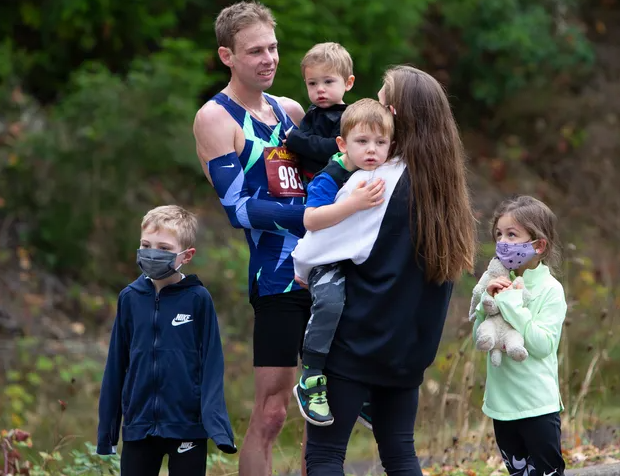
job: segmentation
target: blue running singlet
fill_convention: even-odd
[[[265,147],[281,146],[287,130],[295,125],[277,101],[267,93],[263,95],[271,106],[279,122],[272,127],[258,120],[224,93],[218,93],[211,100],[222,106],[235,120],[242,129],[245,137],[245,145],[241,154],[231,153],[208,161],[208,169],[215,189],[232,225],[244,229],[250,252],[249,275],[249,293],[256,279],[260,296],[284,293],[301,288],[294,281],[293,261],[291,254],[304,232],[303,219],[305,197],[276,198],[268,193],[268,183],[263,152]]]

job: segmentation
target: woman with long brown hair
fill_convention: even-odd
[[[309,425],[306,458],[308,474],[324,476],[342,475],[347,444],[354,424],[365,402],[372,401],[372,425],[384,469],[388,475],[422,475],[414,449],[413,436],[419,389],[425,371],[435,358],[446,316],[454,282],[465,272],[473,269],[475,249],[475,223],[466,182],[464,151],[446,95],[440,84],[429,74],[409,66],[396,66],[386,72],[378,100],[393,110],[395,122],[395,140],[393,158],[372,172],[358,171],[347,181],[336,201],[345,200],[359,182],[381,178],[386,182],[383,205],[359,212],[328,229],[307,233],[294,252],[296,276],[304,283],[313,267],[337,261],[342,263],[346,278],[346,302],[326,365],[327,389],[334,422],[331,426],[320,427]]]

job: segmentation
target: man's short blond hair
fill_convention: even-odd
[[[180,245],[184,250],[193,247],[196,239],[198,223],[195,215],[179,206],[175,205],[167,205],[165,206],[160,206],[151,210],[144,216],[141,226],[141,231],[152,231],[156,232],[163,229],[172,233],[177,237]]]
[[[353,74],[353,61],[348,51],[340,44],[334,42],[318,43],[308,51],[302,60],[301,65],[301,69],[302,75],[305,80],[305,70],[309,67],[321,67],[328,71],[332,71],[342,76],[345,81]]]
[[[394,124],[393,115],[389,109],[374,99],[365,98],[357,101],[346,108],[341,117],[341,137],[346,140],[347,136],[355,126],[361,125],[381,134],[392,140],[394,135]]]
[[[227,47],[234,51],[234,40],[237,33],[247,27],[259,23],[264,23],[275,29],[276,22],[270,9],[258,2],[247,2],[239,2],[225,8],[219,13],[215,22],[215,32],[218,46],[223,47]]]

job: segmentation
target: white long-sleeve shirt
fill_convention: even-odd
[[[357,265],[363,263],[368,257],[377,238],[382,221],[395,188],[405,169],[405,164],[397,159],[393,159],[372,171],[359,170],[354,173],[336,195],[336,203],[349,197],[360,181],[370,182],[381,177],[385,182],[384,202],[379,206],[357,212],[334,226],[305,234],[304,238],[300,240],[292,254],[294,260],[295,274],[307,283],[309,272],[316,266],[350,260]]]

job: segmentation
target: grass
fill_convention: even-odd
[[[617,440],[613,430],[620,422],[620,400],[616,390],[620,384],[620,338],[611,331],[617,327],[619,286],[608,276],[596,272],[591,261],[575,256],[566,257],[563,282],[567,295],[571,297],[568,314],[559,351],[560,383],[566,410],[561,416],[566,449],[590,448],[592,443],[603,446]],[[0,428],[21,427],[32,432],[36,449],[27,454],[35,459],[39,450],[49,452],[62,441],[64,446],[61,450],[64,454],[96,438],[97,402],[109,335],[105,334],[92,341],[83,341],[75,346],[26,338],[18,341],[12,352],[3,354],[4,369],[0,369]],[[474,349],[470,336],[472,324],[467,321],[470,282],[464,282],[452,298],[448,321],[435,363],[426,373],[420,396],[419,410],[416,423],[416,446],[419,455],[428,458],[436,468],[461,467],[480,468],[493,466],[497,455],[490,422],[480,411],[484,388],[485,356]],[[246,430],[253,402],[252,359],[247,337],[252,319],[249,308],[239,296],[234,307],[225,308],[219,314],[223,331],[226,362],[226,395],[229,411],[239,447]],[[274,448],[274,467],[280,474],[298,469],[300,464],[303,422],[293,401],[286,424]],[[371,434],[365,429],[356,427],[347,456],[349,461],[378,460],[376,447]],[[210,475],[236,474],[237,456],[213,457]],[[224,299],[214,293],[216,303]],[[231,259],[226,254],[221,262]]]
[[[475,350],[468,333],[459,332],[458,325],[450,325],[448,334],[442,344],[435,363],[428,372],[420,393],[420,403],[416,426],[416,445],[419,455],[429,461],[437,471],[448,471],[447,468],[490,466],[496,462],[493,458],[497,456],[490,422],[480,411],[485,356]],[[65,445],[61,453],[78,447],[85,441],[95,441],[97,420],[96,407],[103,361],[103,356],[69,355],[62,359],[57,355],[48,361],[35,354],[43,348],[33,340],[17,348],[15,357],[20,363],[20,375],[12,374],[10,383],[5,375],[0,383],[4,392],[17,382],[25,387],[25,394],[37,395],[33,401],[14,405],[18,395],[9,398],[0,415],[2,427],[19,426],[32,432],[37,450],[49,451],[62,439]],[[613,393],[604,388],[618,371],[605,356],[609,349],[599,348],[588,351],[579,360],[574,354],[570,361],[583,363],[584,372],[561,372],[570,378],[562,381],[567,408],[563,414],[563,431],[566,449],[583,447],[592,441],[592,431],[620,423],[620,411]],[[246,429],[252,404],[253,392],[250,351],[247,345],[231,341],[226,343],[227,368],[226,387],[229,410],[239,446]],[[295,403],[291,402],[287,420],[273,452],[274,470],[282,475],[300,468],[303,422]],[[376,446],[370,432],[356,424],[347,455],[347,461],[372,461],[379,465]],[[220,453],[210,446],[212,456],[210,474],[219,476],[236,474],[238,455],[219,457]],[[565,335],[561,353],[575,348],[571,335],[584,333],[585,329],[574,328]],[[22,418],[19,425],[12,425],[14,417]],[[609,434],[606,443],[613,443],[614,435]],[[70,374],[62,373],[67,367],[72,368]],[[471,469],[482,475],[481,469]],[[455,310],[461,306],[455,302]],[[564,358],[562,366],[569,360]]]

